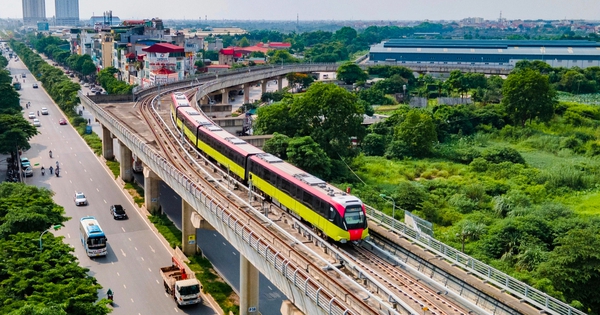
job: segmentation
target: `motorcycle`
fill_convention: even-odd
[[[42,167],[41,172],[42,176],[46,175],[45,174],[45,169],[43,168]]]
[[[52,158],[52,151],[49,151],[49,157]]]

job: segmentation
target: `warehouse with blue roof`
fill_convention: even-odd
[[[541,60],[554,67],[564,67],[568,68],[575,67],[585,68],[593,66],[600,66],[600,43],[582,40],[444,40],[402,39],[392,39],[372,46],[369,53],[370,63],[381,63],[454,64],[492,66],[514,66],[519,60]]]

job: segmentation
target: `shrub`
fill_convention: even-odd
[[[538,183],[547,185],[548,189],[558,190],[566,188],[574,190],[583,190],[588,188],[591,183],[591,178],[585,172],[576,169],[572,166],[559,165],[551,169],[540,172],[537,179]]]
[[[579,152],[583,151],[582,146],[582,141],[578,139],[573,136],[569,137],[565,137],[561,139],[560,144],[560,148],[563,149],[570,149],[574,151],[575,152]]]
[[[481,172],[479,173],[486,172],[488,168],[489,162],[483,158],[479,157],[477,158],[475,158],[469,165],[472,171],[473,170],[475,172]]]
[[[495,147],[484,150],[482,153],[482,157],[486,160],[492,163],[498,164],[504,162],[509,162],[519,164],[525,164],[525,161],[518,151],[512,148],[508,147],[501,147],[503,148],[496,147]]]
[[[600,141],[597,140],[597,141],[588,142],[588,143],[586,151],[586,155],[589,156],[593,157],[594,156],[600,155]]]

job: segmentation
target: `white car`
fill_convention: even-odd
[[[83,86],[85,87],[89,87],[89,84],[88,83],[84,83]]]
[[[49,113],[47,108],[43,107],[41,110],[41,114],[44,115],[48,115]]]
[[[36,127],[41,127],[41,122],[40,124],[39,118],[38,120],[37,118],[33,120],[33,125]]]
[[[85,196],[82,192],[76,192],[75,195],[74,199],[76,207],[77,206],[82,205],[86,205],[88,204],[87,200]]]
[[[36,114],[33,112],[29,112],[28,117],[30,119],[34,119],[36,118]]]

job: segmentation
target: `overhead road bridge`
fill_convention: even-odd
[[[308,314],[355,313],[346,308],[348,296],[336,296],[336,288],[323,286],[300,266],[295,264],[283,254],[277,251],[256,234],[252,233],[252,229],[232,216],[222,202],[214,199],[204,191],[191,179],[172,165],[148,143],[85,95],[79,93],[80,99],[102,125],[105,132],[119,139],[123,151],[129,150],[141,160],[149,170],[171,187],[185,200],[184,219],[192,216],[192,208],[238,249],[249,262],[275,284],[299,309]],[[439,258],[452,263],[454,267],[466,270],[469,275],[477,276],[483,283],[492,284],[500,290],[513,296],[545,313],[560,315],[585,314],[566,304],[543,293],[515,279],[409,227],[374,209],[368,208],[368,215],[371,222],[407,239],[434,254]],[[167,93],[178,89],[197,88],[196,99],[200,100],[209,93],[232,87],[284,76],[291,72],[315,72],[334,71],[339,66],[335,64],[300,64],[275,67],[268,67],[215,75],[208,75],[204,78],[179,82],[160,87],[135,90],[138,99],[160,92]],[[390,309],[388,304],[382,302],[379,306],[384,313],[393,314],[416,313],[410,308]],[[389,299],[393,301],[399,301],[390,294]],[[251,314],[246,309],[241,314]],[[447,290],[452,291],[451,286],[446,286]],[[184,236],[190,233],[183,231]],[[363,300],[367,295],[359,297]],[[370,300],[378,300],[372,296]]]

